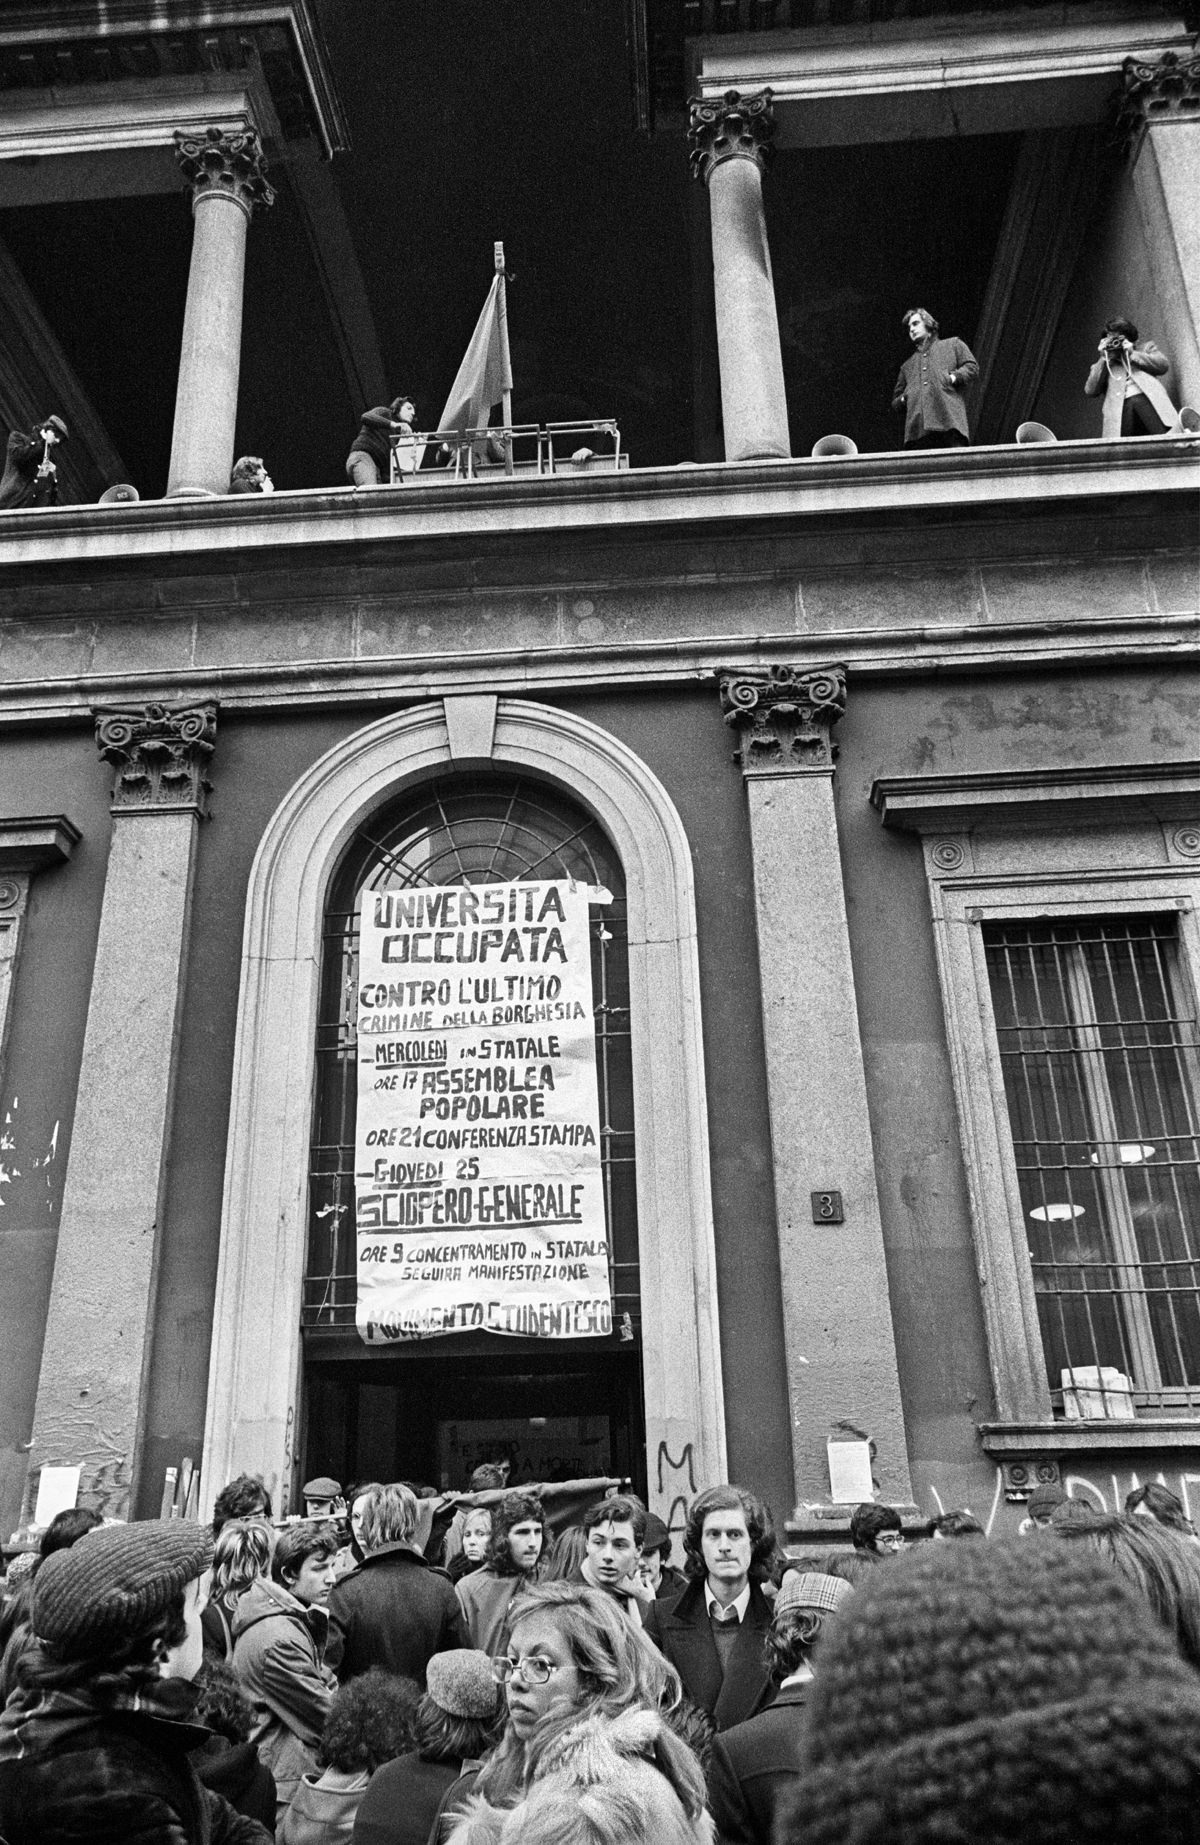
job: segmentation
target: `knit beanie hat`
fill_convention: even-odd
[[[36,1636],[62,1658],[87,1657],[138,1633],[160,1617],[189,1582],[198,1577],[211,1561],[212,1543],[208,1529],[182,1520],[154,1520],[94,1529],[73,1546],[46,1557],[35,1579],[31,1622]]]
[[[496,1715],[500,1694],[488,1654],[472,1649],[453,1649],[432,1656],[427,1665],[426,1683],[429,1696],[445,1713],[456,1717],[487,1720]]]
[[[1146,1845],[1200,1841],[1200,1679],[1183,1663],[1149,1608],[1089,1546],[1037,1535],[995,1543],[929,1544],[867,1578],[845,1605],[825,1647],[810,1702],[804,1766],[778,1845],[897,1845]]]
[[[1027,1514],[1031,1517],[1050,1514],[1068,1498],[1062,1486],[1052,1482],[1042,1482],[1037,1485],[1029,1496],[1026,1507]]]

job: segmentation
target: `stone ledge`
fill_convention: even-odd
[[[106,558],[195,555],[204,552],[518,535],[523,532],[630,529],[736,520],[965,512],[988,506],[1194,493],[1200,437],[1087,440],[1042,447],[1005,444],[964,450],[881,453],[840,460],[812,459],[692,464],[611,474],[463,481],[431,479],[428,484],[362,490],[346,487],[278,491],[272,495],[141,501],[113,506],[69,506],[5,512],[0,520],[0,571],[6,565],[94,563]]]
[[[66,861],[81,837],[80,830],[63,814],[48,816],[34,816],[15,818],[0,818],[0,871],[33,871]]]
[[[1024,1457],[1044,1454],[1200,1447],[1200,1413],[1185,1418],[1138,1418],[1133,1421],[1067,1421],[1048,1423],[980,1424],[980,1442],[985,1452],[995,1457]]]

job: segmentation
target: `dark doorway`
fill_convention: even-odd
[[[512,1485],[599,1476],[630,1477],[643,1495],[646,1485],[640,1354],[637,1348],[586,1351],[575,1348],[532,1351],[524,1342],[512,1351],[411,1350],[345,1357],[323,1356],[310,1344],[306,1373],[307,1398],[302,1479],[330,1473],[344,1484],[367,1479],[420,1481],[443,1490],[466,1487],[471,1470],[483,1460],[509,1459]]]

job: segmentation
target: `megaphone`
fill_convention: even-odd
[[[859,451],[853,439],[839,434],[832,434],[819,439],[812,449],[811,453],[813,458],[849,458],[857,455]]]
[[[1019,444],[1034,444],[1057,443],[1057,437],[1047,426],[1035,421],[1026,421],[1017,428],[1015,440]]]
[[[1180,408],[1179,415],[1179,427],[1182,433],[1190,435],[1200,434],[1200,412],[1190,405],[1185,405]]]
[[[98,504],[103,505],[110,505],[137,502],[140,498],[138,491],[131,483],[117,483],[106,489],[101,495]]]

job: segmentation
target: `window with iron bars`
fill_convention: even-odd
[[[1145,916],[985,925],[984,942],[1043,1345],[1055,1409],[1108,1415],[1200,1405],[1200,1059],[1195,1006],[1180,964],[1175,917]]]
[[[354,1164],[357,1070],[356,1015],[359,894],[402,887],[573,878],[612,899],[591,903],[590,921],[602,1171],[609,1239],[614,1328],[625,1343],[640,1337],[635,1156],[630,1041],[625,887],[620,863],[602,827],[578,806],[535,781],[523,778],[459,776],[427,784],[359,827],[332,882],[324,923],[315,1098],[309,1174],[309,1233],[302,1313],[305,1328],[354,1327],[356,1270]]]

